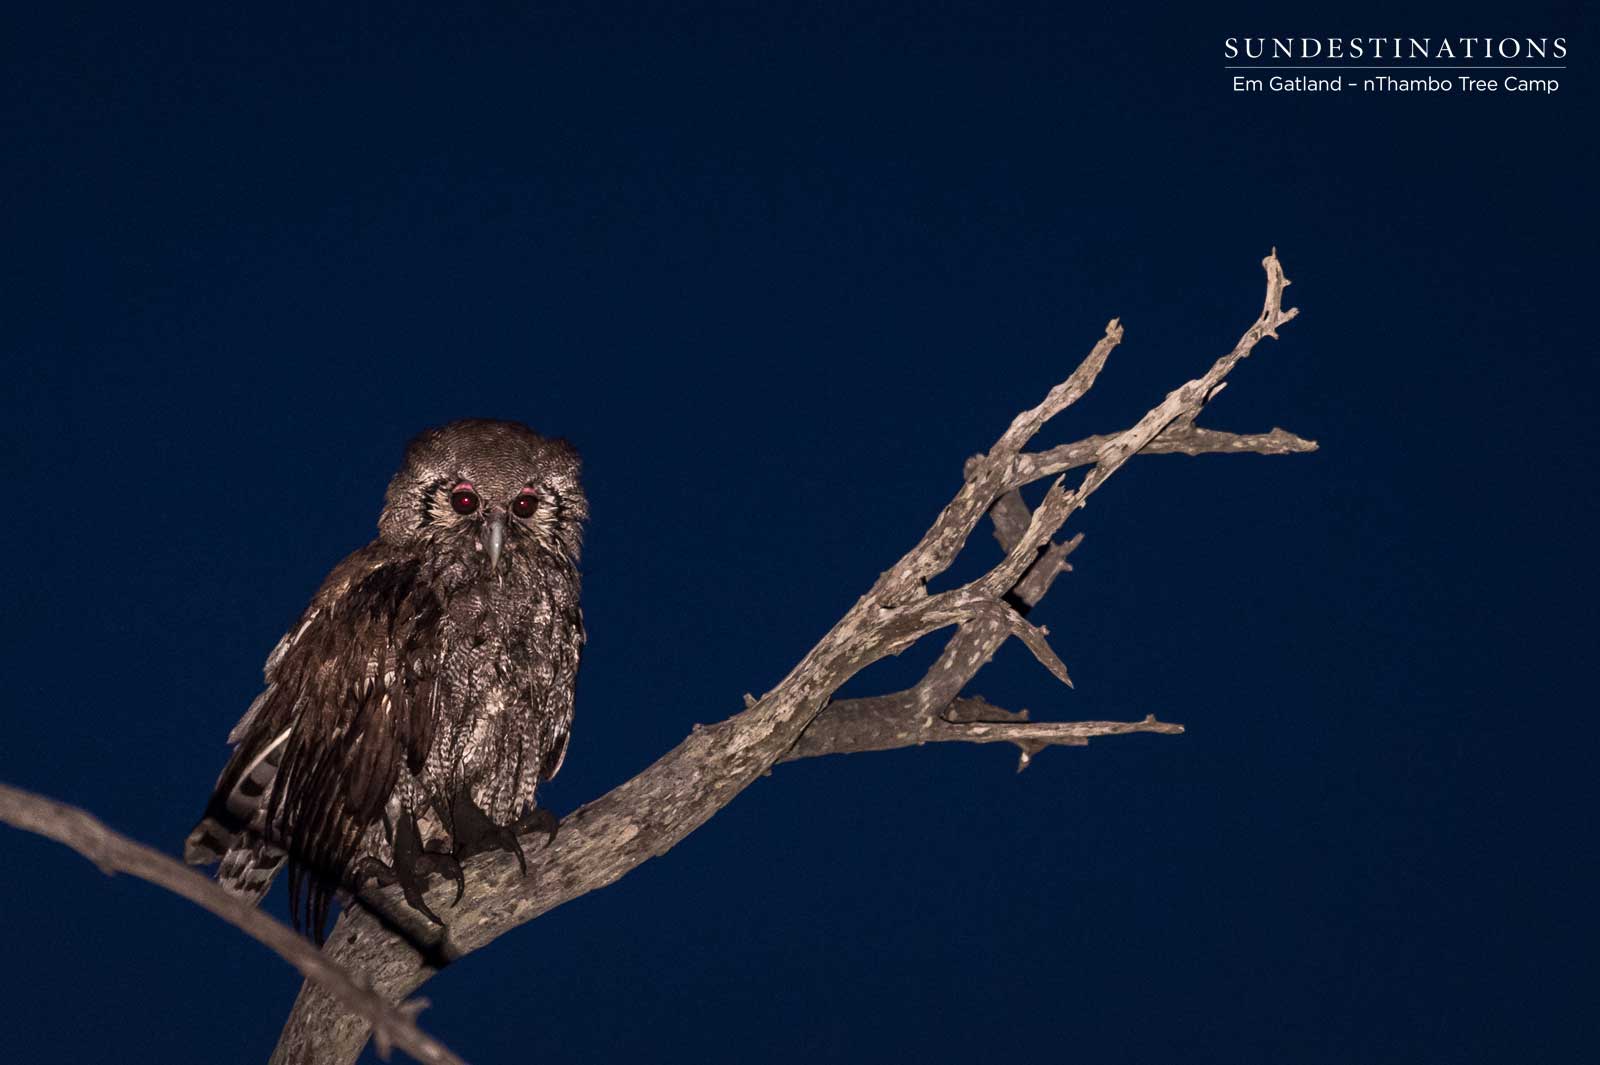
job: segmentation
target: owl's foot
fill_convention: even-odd
[[[514,828],[518,835],[529,834],[537,831],[546,833],[547,837],[546,847],[554,841],[559,825],[559,821],[552,812],[543,808],[535,807],[526,811],[514,824]]]
[[[363,858],[352,871],[352,880],[358,885],[370,878],[383,888],[398,882],[408,904],[437,925],[444,926],[444,922],[428,907],[423,897],[427,879],[431,874],[454,880],[458,893],[452,905],[460,902],[464,892],[464,877],[458,860],[436,842],[422,845],[415,817],[409,813],[402,816],[395,828],[393,840],[393,864],[386,864],[374,856]]]
[[[451,802],[447,821],[454,846],[453,855],[459,863],[478,853],[500,850],[514,853],[524,876],[527,871],[526,860],[514,827],[498,825],[479,807],[466,792],[458,792]]]
[[[444,923],[427,905],[422,894],[424,881],[415,868],[398,865],[387,865],[375,856],[367,856],[356,865],[351,874],[352,881],[359,887],[370,880],[379,887],[386,887],[399,883],[408,904],[426,917],[429,921],[442,927]]]

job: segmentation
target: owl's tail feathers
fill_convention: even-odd
[[[202,820],[191,833],[186,842],[184,856],[188,864],[203,865],[221,861],[216,877],[221,887],[252,904],[258,903],[267,892],[286,859],[286,852],[260,839],[231,832],[211,817]]]
[[[218,872],[218,881],[222,887],[253,904],[258,903],[271,887],[272,882],[286,860],[285,851],[258,840],[254,845],[234,849],[224,856]]]
[[[226,827],[215,818],[207,816],[191,831],[185,843],[184,852],[184,862],[193,865],[207,865],[220,861],[240,843],[239,833]]]
[[[187,838],[184,850],[185,861],[198,866],[221,862],[217,878],[224,888],[254,902],[264,895],[286,858],[285,852],[262,839],[266,817],[267,795],[274,781],[291,729],[286,729],[253,753],[240,746],[223,772],[202,819]],[[269,689],[254,705],[235,733],[249,722]]]

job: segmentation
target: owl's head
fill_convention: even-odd
[[[576,451],[564,440],[546,438],[517,423],[470,418],[420,433],[407,447],[404,464],[390,482],[379,524],[380,540],[396,546],[427,546],[435,551],[480,558],[493,570],[501,566],[503,554],[533,560],[550,554],[576,563],[588,507],[579,479],[579,461]]]

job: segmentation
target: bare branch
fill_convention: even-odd
[[[996,618],[1010,633],[1020,639],[1037,660],[1054,676],[1069,687],[1073,685],[1065,665],[1050,646],[1046,638],[1047,631],[1031,624],[1012,608],[996,602],[982,603],[982,615]]]
[[[781,761],[788,762],[826,755],[888,750],[939,742],[985,743],[1004,742],[1016,744],[1026,752],[1049,746],[1083,746],[1093,737],[1145,732],[1173,735],[1183,733],[1183,726],[1159,721],[1153,715],[1137,722],[1086,721],[1074,722],[1032,722],[1027,711],[1011,712],[993,706],[981,698],[964,698],[953,701],[942,716],[924,719],[910,712],[904,693],[895,695],[837,702],[819,717]]]
[[[1191,424],[1174,423],[1141,449],[1140,455],[1181,454],[1192,456],[1203,454],[1245,453],[1276,455],[1314,452],[1318,444],[1277,427],[1264,434],[1236,434],[1199,428]],[[1116,438],[1115,434],[1091,437],[1044,451],[1020,456],[1013,468],[1013,478],[1017,486],[1095,463],[1100,452]]]
[[[771,691],[724,721],[700,727],[637,776],[565,818],[553,843],[541,851],[530,838],[527,877],[508,854],[485,854],[467,863],[466,896],[451,910],[452,885],[436,885],[427,893],[430,906],[449,915],[449,928],[440,934],[398,901],[397,890],[369,891],[340,918],[326,949],[335,962],[368,975],[378,993],[393,1000],[407,996],[443,965],[565,902],[610,883],[677,844],[781,760],[932,742],[1010,742],[1022,749],[1022,767],[1044,745],[1080,745],[1092,736],[1180,732],[1182,727],[1158,721],[1044,723],[956,696],[1007,637],[1017,636],[1063,681],[1067,673],[1039,630],[1021,616],[1050,586],[1079,540],[1051,543],[1063,523],[1135,453],[1241,451],[1284,453],[1314,449],[1314,444],[1278,430],[1257,438],[1199,430],[1193,422],[1236,364],[1296,313],[1281,306],[1286,280],[1274,254],[1263,261],[1268,286],[1262,312],[1230,352],[1217,359],[1205,374],[1180,386],[1126,431],[1035,454],[1023,451],[1046,422],[1086,393],[1124,333],[1115,319],[1079,367],[1037,406],[1017,417],[987,453],[968,461],[963,484],[913,549],[893,564]],[[325,1065],[353,1062],[365,1040],[365,1023],[308,982],[287,1023],[273,1061]],[[860,670],[950,625],[957,628],[934,667],[914,689],[874,699],[830,703],[833,694]],[[1007,554],[991,571],[956,589],[929,596],[926,584],[949,567],[985,514],[991,514]],[[1091,467],[1075,489],[1055,484],[1031,515],[1015,488],[1077,466]]]
[[[1084,746],[1089,738],[1143,732],[1171,735],[1181,734],[1185,731],[1182,725],[1159,721],[1152,714],[1137,722],[1088,721],[1072,722],[996,722],[946,723],[943,728],[931,730],[923,742],[941,742],[989,743],[996,742],[1037,744],[1041,746],[1056,745]]]
[[[871,594],[890,604],[910,594],[920,593],[926,582],[947,569],[977,524],[1008,485],[1001,485],[998,479],[1048,420],[1085,394],[1103,368],[1110,353],[1123,337],[1123,330],[1117,318],[1108,323],[1104,336],[1067,380],[1053,388],[1039,405],[1017,417],[988,454],[968,466],[967,479],[955,498],[946,506],[917,546],[881,577]]]
[[[370,989],[359,986],[346,972],[288,927],[171,858],[114,832],[88,812],[0,783],[0,821],[56,841],[83,855],[108,875],[125,872],[181,896],[215,914],[268,947],[370,1024],[380,1055],[387,1061],[390,1046],[399,1047],[417,1061],[442,1065],[462,1065],[461,1059],[415,1026],[415,1016],[427,1003],[422,999],[396,1006]]]

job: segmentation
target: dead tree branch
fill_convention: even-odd
[[[1051,542],[1064,521],[1135,454],[1225,452],[1277,454],[1313,450],[1315,444],[1279,430],[1254,437],[1198,429],[1193,422],[1239,361],[1296,314],[1281,307],[1286,280],[1274,253],[1263,261],[1267,282],[1264,309],[1233,348],[1123,431],[1040,452],[1024,450],[1042,426],[1089,391],[1124,332],[1115,319],[1081,365],[1037,406],[1019,415],[989,451],[968,461],[964,483],[916,546],[891,566],[774,688],[731,718],[695,728],[680,744],[632,779],[566,817],[553,843],[542,851],[531,845],[526,878],[512,856],[484,855],[468,864],[466,897],[450,909],[453,886],[435,885],[428,902],[449,916],[449,929],[438,933],[388,892],[369,892],[341,917],[325,949],[340,966],[367,975],[378,994],[395,1001],[409,995],[438,968],[553,908],[610,883],[684,839],[776,763],[797,758],[936,742],[1010,742],[1022,749],[1022,766],[1044,745],[1082,745],[1090,737],[1136,732],[1176,733],[1182,727],[1157,721],[1042,723],[958,695],[1005,639],[1016,636],[1051,673],[1069,684],[1066,667],[1026,615],[1062,570],[1077,541]],[[308,982],[286,1025],[273,1061],[309,1065],[353,1062],[367,1038],[367,1021]],[[931,671],[911,690],[869,699],[830,702],[834,693],[860,670],[945,627],[955,631]],[[990,514],[1006,555],[984,575],[951,590],[930,594],[926,585],[949,567],[986,514]],[[1031,513],[1015,489],[1053,474],[1057,478]],[[1075,488],[1058,475],[1077,467],[1089,468]],[[430,945],[424,955],[407,940]]]
[[[417,1061],[442,1065],[463,1065],[459,1057],[417,1028],[414,1017],[428,1004],[424,998],[397,1004],[356,983],[348,973],[287,926],[225,891],[216,883],[167,856],[114,832],[88,812],[0,783],[0,821],[56,841],[86,857],[108,875],[125,872],[181,896],[224,919],[281,956],[337,1002],[370,1025],[381,1057],[388,1059],[390,1046],[398,1047]]]

